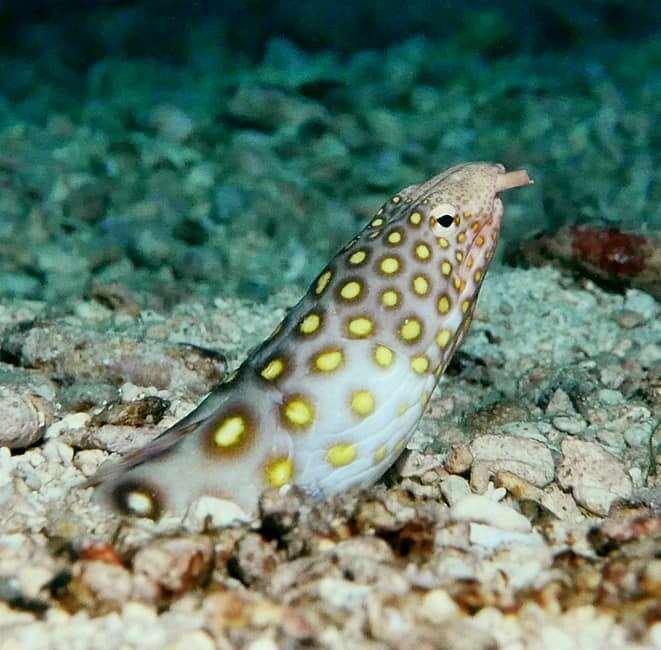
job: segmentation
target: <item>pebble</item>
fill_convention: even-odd
[[[654,318],[659,308],[656,300],[649,294],[635,289],[629,289],[626,293],[623,309],[639,313],[646,321]]]
[[[174,650],[215,650],[216,646],[214,642],[208,634],[200,629],[196,631],[184,634],[178,638],[172,648]]]
[[[470,525],[469,538],[471,543],[493,550],[505,546],[525,545],[532,546],[543,546],[544,542],[542,536],[535,532],[524,532],[513,530],[504,530],[498,527],[473,522]]]
[[[557,470],[557,479],[562,489],[571,490],[577,503],[593,513],[603,516],[607,515],[611,505],[616,499],[630,497],[633,490],[632,481],[625,471],[622,463],[597,443],[579,440],[572,438],[566,438],[561,445],[562,459]]]
[[[422,600],[418,613],[425,620],[433,624],[439,624],[448,619],[453,618],[459,613],[459,607],[447,592],[442,589],[433,589],[425,594]]]
[[[553,418],[552,423],[554,427],[560,431],[573,435],[577,435],[585,430],[587,426],[585,419],[580,414],[576,414],[572,415],[559,415]]]
[[[107,456],[102,450],[94,449],[82,450],[75,454],[73,461],[74,466],[82,472],[86,478],[93,475]]]
[[[445,462],[445,470],[451,474],[463,474],[469,470],[473,462],[473,455],[471,452],[469,447],[465,445],[457,445],[452,448]]]
[[[510,471],[538,487],[543,487],[553,480],[555,471],[553,459],[550,450],[544,445],[537,441],[527,438],[487,434],[474,439],[470,446],[474,459],[471,474],[471,487],[478,492],[484,492],[490,476],[501,470]]]
[[[150,122],[159,132],[163,137],[173,142],[183,142],[190,136],[194,128],[194,124],[191,118],[176,106],[166,105],[159,105],[154,108],[150,116]]]
[[[553,394],[544,412],[549,416],[574,414],[575,410],[571,400],[565,391],[559,388]]]
[[[193,502],[187,511],[182,523],[187,530],[194,532],[201,532],[209,528],[221,528],[249,522],[252,518],[236,504],[232,501],[210,496],[203,496]]]
[[[615,321],[624,329],[633,329],[645,323],[645,317],[638,312],[628,309],[622,309],[615,314]]]
[[[53,406],[50,401],[30,391],[23,390],[18,387],[0,385],[0,421],[2,425],[0,429],[0,446],[6,446],[13,449],[31,446],[42,438],[46,429],[51,423],[53,419]]]
[[[469,521],[487,524],[501,529],[524,532],[531,531],[531,523],[522,515],[506,504],[499,503],[484,495],[472,494],[459,499],[451,508],[450,515],[456,521]]]
[[[182,538],[158,539],[139,550],[133,560],[133,569],[136,574],[142,574],[168,591],[177,593],[191,588],[197,584],[201,577],[207,575],[212,556],[212,545],[208,537],[187,537]]]
[[[574,522],[580,521],[585,518],[581,513],[571,495],[561,491],[554,483],[542,489],[536,487],[512,473],[503,471],[497,473],[495,479],[496,485],[503,487],[509,492],[516,501],[531,501],[547,509],[559,519]]]
[[[466,496],[471,494],[470,486],[467,480],[459,476],[452,475],[441,482],[440,487],[442,495],[450,506],[452,506]]]
[[[351,581],[337,578],[326,577],[321,580],[318,585],[319,594],[322,599],[332,606],[340,609],[351,610],[364,605],[371,591],[370,587],[366,585],[361,585]]]
[[[606,388],[599,390],[597,396],[600,402],[601,402],[605,405],[613,405],[620,404],[624,402],[624,397],[620,391],[612,389]]]

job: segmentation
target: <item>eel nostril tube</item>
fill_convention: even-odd
[[[501,174],[496,177],[496,182],[495,191],[500,192],[515,188],[533,184],[534,181],[529,177],[526,170],[518,170]]]

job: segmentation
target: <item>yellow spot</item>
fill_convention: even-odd
[[[377,218],[373,220],[370,225],[373,227],[379,227],[383,225],[384,221],[382,218]]]
[[[320,353],[315,359],[315,368],[320,371],[325,372],[330,372],[335,370],[340,366],[343,361],[343,353],[339,350],[330,350]]]
[[[466,236],[465,232],[460,232],[457,237],[457,241],[458,243],[462,243],[465,241],[466,237]]]
[[[399,195],[395,195],[391,200],[392,200],[392,203],[397,204],[401,201],[401,197]]]
[[[399,260],[395,258],[391,257],[386,257],[381,261],[380,266],[381,271],[386,274],[390,275],[395,273],[399,271],[400,265]]]
[[[471,226],[471,228],[474,232],[476,231],[480,228],[480,224],[481,225],[479,221],[475,221]]]
[[[438,243],[441,247],[441,248],[445,249],[449,248],[449,244],[450,245],[447,239],[442,237],[441,237],[439,238],[438,239]]]
[[[310,425],[314,418],[314,410],[311,404],[303,398],[297,397],[291,399],[284,404],[283,412],[286,419],[292,424],[300,427],[304,427]]]
[[[406,438],[404,438],[398,442],[394,450],[396,454],[399,454],[405,449],[407,442]]]
[[[272,487],[281,487],[291,481],[293,474],[293,461],[289,458],[283,457],[273,459],[267,463],[265,468],[266,482]]]
[[[374,462],[378,464],[382,462],[385,458],[387,454],[388,449],[386,445],[383,445],[376,450],[374,454]]]
[[[308,335],[314,333],[319,327],[321,322],[320,315],[313,313],[306,316],[302,321],[300,325],[300,331],[304,334]]]
[[[407,402],[402,402],[404,403],[401,403],[398,409],[398,412],[400,416],[405,414],[409,409],[411,405]]]
[[[384,210],[384,208],[382,207],[380,208],[379,209],[376,214],[377,216],[383,214]]]
[[[355,445],[349,444],[339,444],[330,448],[326,454],[326,458],[329,463],[335,467],[341,467],[349,464],[355,460],[357,454]]]
[[[461,222],[461,218],[458,214],[456,217],[455,215],[454,221],[455,225],[459,225]]]
[[[279,358],[275,358],[270,361],[262,370],[260,374],[265,379],[271,381],[275,380],[283,371],[285,367],[284,361]]]
[[[481,281],[482,277],[482,273],[480,270],[476,270],[474,274],[474,280],[477,284],[478,283]]]
[[[364,417],[372,413],[374,409],[375,404],[373,396],[369,391],[365,390],[354,392],[351,401],[351,409],[357,414]]]
[[[463,254],[461,251],[457,251],[455,254],[455,255],[457,262],[461,262],[463,259]]]
[[[426,295],[429,290],[429,284],[427,280],[424,276],[415,276],[413,283],[413,288],[415,292],[419,295]]]
[[[431,252],[428,246],[424,244],[420,244],[416,246],[415,253],[418,259],[425,260],[429,259]]]
[[[231,416],[223,421],[214,432],[213,439],[215,444],[219,447],[227,448],[239,444],[246,432],[246,424],[244,418],[240,416]]]
[[[392,350],[387,347],[382,345],[378,345],[374,350],[374,359],[379,366],[385,367],[389,367],[392,363],[394,358],[394,354]]]
[[[470,255],[467,257],[466,264],[467,268],[470,269],[471,269],[474,263],[474,261],[472,255]]]
[[[468,311],[471,305],[471,304],[470,300],[464,300],[462,304],[462,312],[465,313]]]
[[[444,261],[441,265],[441,271],[443,275],[448,276],[450,275],[452,271],[452,267],[450,263],[446,261]]]
[[[319,278],[316,285],[315,292],[318,296],[325,290],[329,283],[332,276],[332,271],[325,271]]]
[[[411,363],[411,367],[416,373],[420,374],[424,374],[429,368],[429,361],[426,356],[422,355],[412,357]]]
[[[381,299],[382,297],[382,304],[387,307],[391,308],[396,306],[399,302],[399,295],[397,291],[393,290],[387,290],[382,293]]]
[[[456,290],[459,291],[462,289],[462,283],[463,283],[462,279],[458,276],[454,276],[453,279],[453,283]]]
[[[409,221],[412,225],[417,226],[421,223],[422,219],[422,215],[418,212],[412,212],[409,218]]]
[[[359,282],[355,281],[348,281],[342,288],[340,292],[341,297],[346,300],[354,300],[360,295],[361,291],[361,286]]]
[[[353,253],[349,258],[350,264],[354,265],[358,265],[363,263],[367,257],[367,253],[363,250],[360,250]]]
[[[389,244],[396,245],[402,242],[402,236],[401,232],[397,231],[393,231],[388,235],[387,240]]]
[[[436,339],[437,344],[442,348],[446,348],[448,344],[452,337],[452,333],[449,329],[444,329],[440,331],[437,336]]]
[[[476,241],[475,242],[478,247],[482,247],[484,245],[485,241],[483,236],[481,235],[479,235],[476,239]]]
[[[404,340],[409,341],[413,341],[419,338],[422,331],[422,327],[420,323],[417,319],[412,318],[405,320],[400,329],[400,335]]]
[[[438,304],[438,309],[439,313],[443,314],[447,314],[449,312],[451,305],[450,301],[448,297],[444,295],[439,299]]]
[[[153,504],[151,496],[143,492],[137,491],[132,491],[127,495],[126,504],[128,510],[133,513],[146,516],[152,513],[153,508]]]
[[[471,217],[473,216],[472,212],[468,211],[464,211],[463,214],[463,216],[467,219],[473,218]]]
[[[494,243],[497,239],[498,235],[496,231],[495,230],[491,232],[491,238]]]
[[[381,230],[377,230],[368,235],[368,239],[371,240],[373,240],[379,237],[381,233]]]
[[[365,317],[360,317],[353,319],[349,322],[348,329],[351,336],[359,338],[366,337],[370,335],[373,329],[373,324],[371,320]]]

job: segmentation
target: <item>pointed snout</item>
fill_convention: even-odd
[[[519,170],[508,172],[503,172],[497,175],[496,180],[495,190],[497,193],[515,188],[529,185],[535,183],[528,175],[527,170]]]

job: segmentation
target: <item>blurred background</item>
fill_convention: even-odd
[[[120,2],[5,0],[0,5],[0,297],[37,299],[62,304],[118,286],[144,304],[164,309],[184,299],[232,294],[259,301],[282,287],[304,288],[328,259],[393,192],[461,161],[486,159],[529,170],[537,185],[508,198],[505,238],[512,241],[574,223],[609,224],[646,234],[661,230],[661,2],[598,0],[579,2],[394,2],[367,0],[359,3],[274,1]]]

